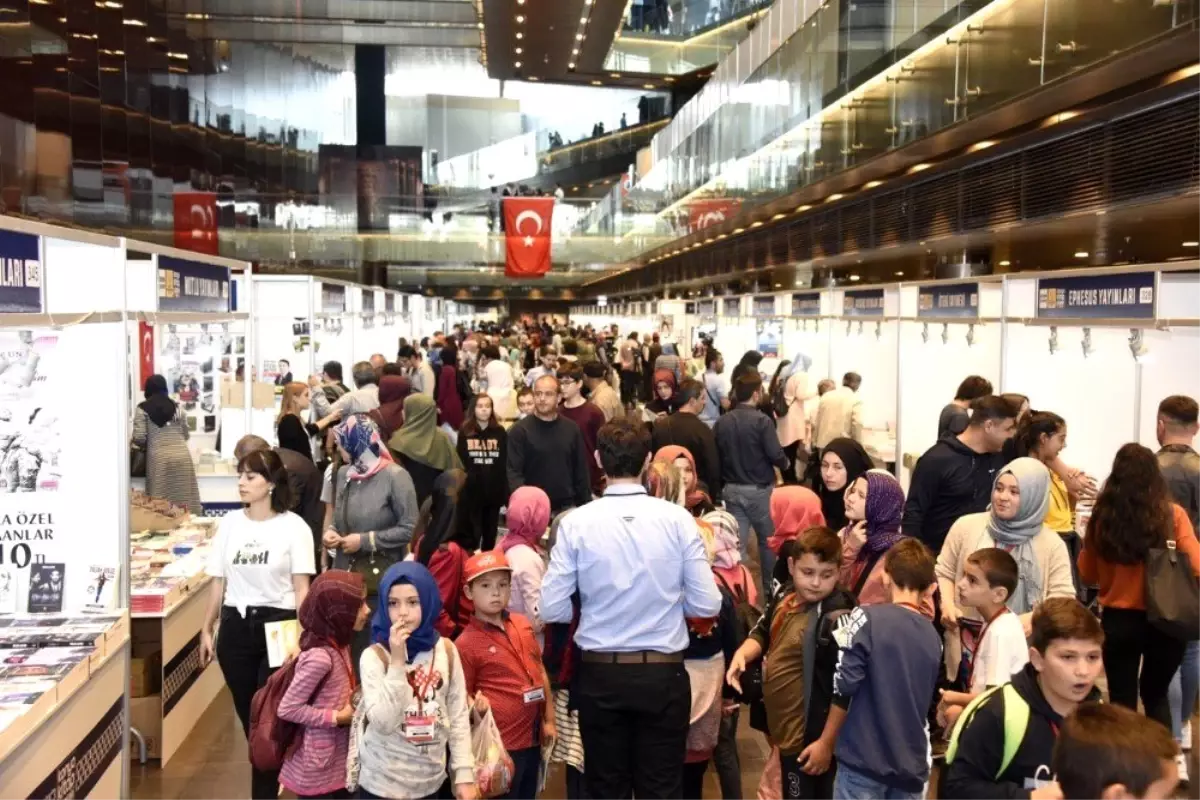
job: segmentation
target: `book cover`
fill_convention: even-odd
[[[65,570],[65,563],[37,563],[30,566],[29,589],[27,611],[32,612],[47,612],[58,613],[62,611]]]
[[[13,566],[0,566],[0,614],[9,614],[17,612],[18,606],[17,572]]]
[[[271,668],[281,667],[288,658],[298,655],[299,651],[299,640],[301,631],[298,619],[264,623],[267,647],[268,663]]]
[[[88,583],[85,592],[84,608],[88,610],[106,610],[115,607],[116,596],[118,568],[113,566],[91,565],[88,571]]]

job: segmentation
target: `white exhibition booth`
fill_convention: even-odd
[[[1153,446],[1158,401],[1171,394],[1200,395],[1200,261],[1184,261],[1153,265],[1021,273],[964,280],[905,283],[687,301],[682,341],[693,342],[702,329],[724,355],[727,375],[746,350],[763,351],[762,373],[773,375],[778,358],[791,360],[802,352],[812,359],[811,376],[840,382],[847,371],[861,374],[867,449],[882,462],[892,463],[906,488],[915,459],[935,442],[938,415],[964,378],[975,373],[990,380],[997,391],[1027,394],[1034,408],[1054,411],[1067,419],[1069,430],[1065,461],[1102,480],[1108,473],[1117,448],[1130,440]],[[573,308],[572,324],[619,325],[622,334],[654,331],[653,320],[640,312],[649,302]]]
[[[90,655],[55,666],[46,680],[18,687],[0,682],[0,693],[24,695],[22,714],[0,716],[0,797],[128,797],[129,714],[126,694],[129,678],[128,560],[129,428],[116,422],[130,417],[125,258],[122,240],[0,216],[0,499],[0,616],[34,610],[63,614],[62,620],[39,620],[42,635],[79,630],[89,614],[103,633],[87,635]]]

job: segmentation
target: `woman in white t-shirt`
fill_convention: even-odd
[[[269,666],[266,623],[297,619],[297,609],[306,596],[315,567],[311,531],[303,519],[290,511],[290,490],[286,471],[279,456],[273,450],[257,450],[245,456],[238,464],[239,492],[244,508],[224,516],[213,541],[206,572],[213,578],[207,610],[201,632],[200,653],[202,667],[207,667],[215,654],[244,730],[248,734],[252,697],[275,669]],[[278,793],[278,774],[252,770],[251,797],[275,799]],[[219,615],[219,636],[213,632]]]

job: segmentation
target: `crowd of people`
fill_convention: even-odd
[[[1158,453],[1136,442],[1119,448],[1103,485],[1063,461],[1068,422],[972,375],[940,415],[939,439],[914,465],[909,491],[863,447],[857,374],[834,387],[800,354],[767,378],[750,352],[726,376],[723,356],[704,341],[686,358],[658,336],[606,330],[497,326],[438,335],[353,365],[351,391],[335,361],[307,382],[284,385],[276,446],[250,435],[237,444],[239,488],[245,508],[222,519],[208,570],[215,579],[201,642],[202,659],[217,659],[248,735],[252,701],[268,679],[264,624],[299,617],[303,648],[277,714],[304,732],[278,770],[254,769],[252,796],[275,797],[280,784],[302,797],[477,797],[485,793],[471,730],[491,714],[512,764],[504,797],[534,798],[543,763],[564,765],[568,797],[701,797],[709,763],[726,798],[917,798],[926,796],[937,761],[937,794],[947,798],[1169,797],[1186,774],[1184,757],[1196,695],[1196,575],[1200,575],[1198,409],[1192,397],[1170,396],[1157,408]],[[736,740],[743,712],[773,750],[759,787],[744,786]],[[169,424],[173,416],[148,388],[145,416]]]

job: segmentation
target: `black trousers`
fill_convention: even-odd
[[[708,761],[692,762],[683,764],[682,783],[683,797],[689,800],[700,800],[703,796],[704,779],[708,765]]]
[[[620,370],[620,389],[621,401],[625,406],[630,407],[636,404],[638,397],[638,390],[641,379],[641,373],[633,371]]]
[[[582,741],[587,760],[584,776],[589,796],[601,798],[680,798],[691,700],[690,680],[682,663],[650,664],[607,664],[582,662],[578,679],[578,689],[571,691],[578,703]]]
[[[1140,694],[1146,716],[1159,722],[1170,730],[1172,722],[1168,696],[1169,683],[1182,664],[1186,643],[1160,632],[1150,624],[1145,611],[1104,607],[1101,619],[1104,632],[1103,659],[1109,687],[1110,701],[1136,711],[1138,698]]]
[[[245,617],[236,609],[228,606],[222,608],[216,646],[216,655],[218,663],[231,694],[237,715],[248,738],[251,703],[255,692],[265,684],[267,679],[275,670],[268,666],[265,623],[297,618],[295,610],[266,607],[247,607]],[[252,768],[251,799],[256,800],[275,800],[279,791],[278,772],[263,772]]]
[[[480,550],[487,551],[495,549],[501,504],[491,502],[480,496],[470,495],[465,506],[468,528],[472,540],[462,543],[470,550]],[[465,507],[460,506],[460,512]]]
[[[780,753],[782,793],[783,800],[828,800],[833,797],[833,787],[836,776],[836,759],[832,759],[828,770],[820,775],[809,775],[802,770],[798,763],[798,753],[789,755]]]

